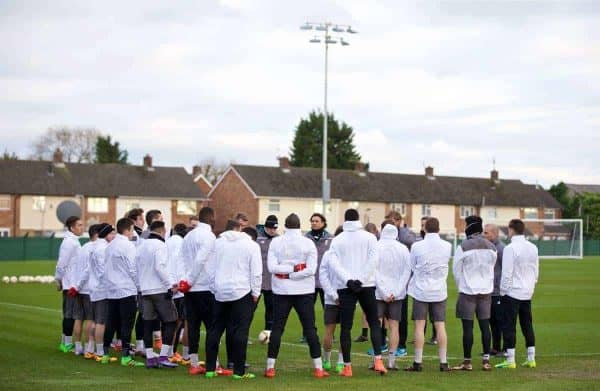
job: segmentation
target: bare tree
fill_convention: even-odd
[[[9,152],[8,149],[5,149],[2,155],[0,156],[0,160],[19,160],[19,159],[15,152]]]
[[[213,185],[215,184],[222,174],[226,171],[230,164],[233,164],[233,161],[228,163],[220,161],[217,161],[215,157],[211,157],[200,160],[194,167],[193,172],[194,177],[201,174]]]
[[[85,128],[77,127],[73,128],[66,126],[49,127],[47,131],[31,144],[33,152],[30,158],[41,160],[51,160],[54,152],[57,148],[62,151],[64,160],[68,162],[89,163],[94,162],[95,152],[95,146],[97,139],[101,134],[100,131],[94,128]]]

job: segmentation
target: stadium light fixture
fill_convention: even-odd
[[[317,37],[315,37],[308,42],[312,43],[319,43],[322,41]]]
[[[300,27],[301,30],[312,30],[313,28],[313,26],[307,23],[301,26]]]
[[[345,30],[337,25],[336,26],[332,28],[332,32],[333,31],[337,33],[341,33],[345,32]]]

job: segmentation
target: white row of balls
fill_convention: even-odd
[[[53,283],[55,280],[54,276],[50,275],[38,275],[34,276],[26,275],[19,276],[2,276],[2,283]]]

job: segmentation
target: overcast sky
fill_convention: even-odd
[[[154,165],[191,165],[207,157],[247,164],[276,165],[276,156],[288,153],[296,123],[311,110],[323,107],[324,47],[307,42],[313,35],[298,28],[305,20],[349,24],[360,33],[348,36],[351,46],[330,48],[329,106],[336,116],[355,128],[357,149],[374,171],[422,173],[424,164],[432,165],[438,175],[488,176],[494,157],[500,176],[548,186],[561,180],[578,183],[600,183],[600,1],[466,2],[340,0],[336,1],[225,0],[217,1],[46,1],[0,0],[0,147],[25,157],[31,153],[30,143],[51,125],[94,126],[121,142],[130,153],[130,161],[140,165],[145,152],[154,156]]]

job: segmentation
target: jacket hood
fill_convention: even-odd
[[[398,231],[397,227],[391,224],[386,224],[381,232],[380,238],[383,239],[392,240],[396,240],[398,236]]]
[[[360,221],[345,221],[343,224],[343,231],[346,232],[358,231],[362,229],[363,229],[362,224],[361,225]]]
[[[242,232],[234,231],[231,230],[223,232],[220,236],[220,237],[227,239],[225,240],[234,241],[248,239],[250,238],[246,233]]]

